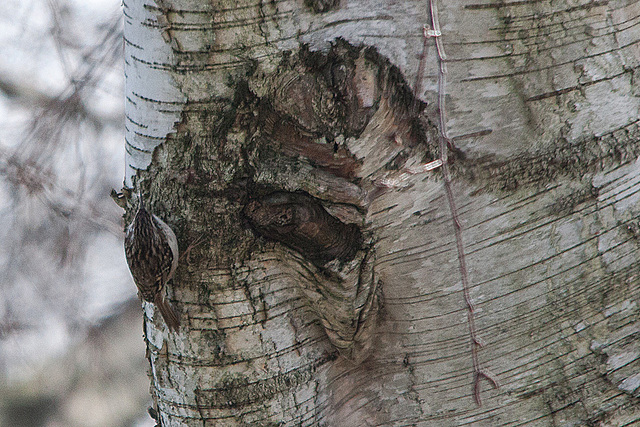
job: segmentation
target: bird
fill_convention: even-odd
[[[126,229],[124,243],[127,262],[140,296],[145,300],[154,304],[159,310],[169,329],[175,331],[180,327],[180,321],[178,315],[165,298],[164,293],[166,284],[172,277],[178,265],[179,253],[177,239],[172,229],[161,219],[146,209],[140,193],[138,209],[133,220]]]

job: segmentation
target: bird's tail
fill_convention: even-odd
[[[180,324],[180,320],[177,313],[167,300],[159,293],[154,297],[154,303],[159,310],[163,318],[170,330],[175,331],[179,328]]]

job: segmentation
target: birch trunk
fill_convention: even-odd
[[[502,386],[498,390],[481,380],[483,407],[474,404],[470,340],[453,225],[440,171],[416,173],[420,166],[438,157],[437,54],[428,40],[418,102],[413,99],[423,46],[423,25],[430,24],[428,1],[264,1],[126,0],[125,7],[127,186],[144,189],[154,212],[175,229],[183,256],[168,294],[183,318],[181,330],[171,334],[152,305],[144,303],[144,331],[150,364],[151,390],[161,426],[267,426],[630,425],[640,421],[639,278],[640,147],[639,114],[640,2],[627,1],[482,2],[450,1],[437,4],[447,59],[446,130],[461,153],[454,156],[452,190],[457,203],[478,335],[486,345],[478,352],[480,368],[492,373]],[[353,244],[354,258],[330,262],[261,227],[253,209],[272,208],[271,194],[301,195],[337,220],[337,229],[354,223],[363,238]]]

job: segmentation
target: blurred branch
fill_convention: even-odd
[[[58,185],[54,175],[37,164],[29,161],[22,162],[14,156],[8,157],[4,148],[0,147],[0,173],[10,182],[16,186],[26,189],[29,194],[35,194],[53,212],[59,216],[67,218],[73,217],[95,225],[99,228],[119,237],[123,234],[121,225],[105,216],[94,205],[71,203],[79,198],[77,193]]]
[[[10,100],[17,102],[26,107],[41,106],[51,103],[56,98],[50,95],[49,95],[32,85],[23,83],[11,78],[10,76],[0,73],[0,89]]]
[[[64,105],[72,100],[68,98],[61,98],[60,95],[54,96],[33,85],[31,81],[28,82],[22,81],[8,74],[0,72],[0,91],[10,100],[26,108],[48,110],[52,112],[67,110],[75,110],[79,116],[84,117],[94,124],[117,126],[122,125],[122,118],[121,114],[115,115],[99,114],[86,108],[84,103],[77,103],[72,109]]]
[[[36,107],[26,136],[12,148],[0,146],[0,173],[15,187],[25,189],[29,195],[36,195],[56,215],[68,219],[75,218],[94,225],[115,235],[121,236],[121,225],[109,218],[92,204],[83,199],[81,191],[73,191],[60,185],[53,163],[57,152],[74,145],[77,138],[87,138],[87,134],[77,128],[82,124],[88,122],[97,129],[104,127],[106,117],[97,116],[86,107],[86,101],[104,74],[113,69],[115,63],[121,59],[122,39],[122,19],[119,13],[111,19],[98,42],[81,54],[81,64],[71,77],[67,86],[56,96],[51,96],[30,84],[18,82],[5,75],[0,75],[0,89],[14,100],[26,106]],[[60,6],[58,0],[49,0],[57,36],[53,38],[58,51],[64,48],[60,35],[65,24],[61,20]],[[86,184],[84,180],[85,173],[81,171],[78,188],[83,189]],[[110,116],[109,121],[122,125],[122,121]],[[83,159],[78,157],[81,169],[85,167]],[[60,57],[66,56],[59,52]]]
[[[24,30],[46,35],[34,42],[7,44],[8,55],[0,56],[0,101],[9,113],[0,118],[0,316],[0,384],[6,375],[24,375],[55,347],[65,345],[87,331],[88,321],[110,314],[114,304],[133,294],[135,287],[127,294],[124,256],[120,257],[122,232],[121,211],[107,196],[114,185],[114,166],[108,163],[124,149],[117,139],[118,132],[125,123],[118,89],[122,81],[122,12],[118,9],[113,16],[95,14],[102,22],[82,21],[84,14],[93,10],[86,3],[63,0],[38,0],[24,14]],[[42,21],[42,3],[49,6],[49,15]],[[23,62],[18,62],[9,56],[14,52]],[[52,76],[59,76],[60,65],[64,74],[54,80]]]
[[[67,43],[63,41],[64,30],[70,27],[63,24],[64,18],[62,15],[65,11],[67,5],[61,6],[59,0],[48,0],[49,9],[51,10],[52,24],[51,35],[57,52],[66,74],[69,75],[70,65],[64,47]]]
[[[53,153],[63,145],[62,130],[65,126],[72,123],[76,126],[79,122],[90,121],[97,129],[104,125],[102,118],[96,117],[86,108],[85,101],[90,95],[89,91],[95,88],[96,83],[100,81],[103,75],[112,69],[114,63],[122,58],[122,19],[119,15],[114,17],[99,41],[81,55],[82,63],[71,77],[67,86],[57,96],[49,98],[40,111],[34,114],[27,136],[16,146],[13,155],[27,157],[33,160],[45,158],[50,160]]]

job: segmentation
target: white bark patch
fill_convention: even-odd
[[[638,373],[634,375],[623,380],[618,387],[622,390],[629,393],[633,393],[634,391],[640,387],[640,373]]]
[[[125,105],[126,125],[125,130],[126,154],[125,185],[131,186],[136,170],[144,170],[150,165],[154,149],[165,141],[166,135],[173,131],[175,123],[179,122],[181,110],[187,98],[183,95],[168,71],[171,67],[174,61],[171,47],[167,44],[156,27],[145,25],[150,22],[157,22],[157,16],[146,7],[125,7],[126,17],[124,27],[125,42],[124,46],[126,83],[125,88]],[[147,5],[156,6],[152,1],[146,1]]]
[[[607,362],[607,366],[609,370],[616,370],[625,366],[636,360],[640,355],[640,351],[629,351],[610,356]]]

